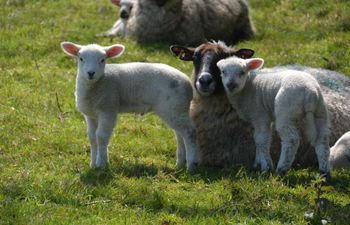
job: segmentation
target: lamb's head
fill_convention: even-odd
[[[229,58],[221,60],[217,63],[218,68],[220,69],[220,73],[225,91],[231,95],[238,93],[243,89],[245,85],[250,71],[258,69],[263,66],[264,60],[260,58],[242,59],[234,56]]]
[[[111,3],[120,7],[119,14],[120,18],[124,19],[128,19],[130,15],[134,2],[133,0],[111,0]]]
[[[237,50],[229,48],[222,42],[208,42],[201,45],[196,48],[190,48],[179,46],[171,46],[170,50],[174,55],[178,56],[181,60],[188,61],[193,61],[194,66],[194,70],[192,75],[192,79],[194,83],[194,86],[199,94],[202,96],[209,96],[216,93],[222,93],[224,90],[223,84],[220,75],[220,71],[217,66],[217,62],[223,59],[227,58],[231,56],[236,56],[242,58],[250,58],[254,53],[254,51],[250,49],[241,49]]]
[[[91,82],[97,81],[104,75],[104,71],[106,62],[105,62],[107,58],[111,58],[120,56],[124,50],[124,46],[119,44],[114,45],[106,47],[101,46],[96,44],[92,44],[84,46],[75,44],[70,42],[62,42],[61,46],[64,52],[70,56],[74,57],[78,59],[78,76]]]

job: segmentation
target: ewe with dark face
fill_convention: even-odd
[[[222,42],[207,42],[195,48],[188,48],[180,46],[171,46],[172,53],[185,61],[193,61],[193,66],[192,83],[195,88],[194,98],[191,104],[191,117],[196,126],[199,151],[201,164],[211,166],[223,166],[226,164],[236,164],[250,165],[254,160],[254,149],[252,154],[248,153],[250,144],[254,148],[252,136],[251,126],[247,123],[239,119],[235,111],[231,106],[226,96],[221,78],[219,69],[216,64],[222,59],[235,55],[242,58],[249,58],[254,54],[254,50],[246,49],[236,50],[228,47]]]

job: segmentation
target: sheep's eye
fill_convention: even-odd
[[[240,78],[241,77],[245,75],[245,71],[241,71],[239,74]]]
[[[103,59],[102,58],[101,63],[104,63],[105,61],[105,59]]]
[[[83,58],[80,57],[79,59],[82,63],[83,62]]]

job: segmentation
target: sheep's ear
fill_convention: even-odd
[[[243,48],[243,49],[236,50],[232,50],[230,54],[231,56],[234,55],[240,58],[246,59],[251,58],[254,54],[255,53],[254,50],[250,49],[247,49]]]
[[[62,42],[61,44],[61,48],[62,48],[64,52],[70,56],[78,56],[79,51],[82,47],[82,46],[75,44],[71,42]]]
[[[247,67],[248,71],[253,70],[254,70],[258,69],[262,67],[264,63],[264,60],[261,58],[251,58],[253,59],[248,59],[246,60],[247,64]]]
[[[217,66],[221,71],[222,64],[224,63],[224,59],[220,60],[219,60],[216,65],[217,65]]]
[[[116,45],[108,46],[110,47],[105,47],[106,54],[107,58],[112,58],[117,57],[123,54],[125,47],[123,45],[117,44]]]
[[[120,6],[120,0],[111,0],[111,3],[115,5]]]
[[[172,45],[171,47],[170,45],[170,50],[174,56],[178,57],[182,60],[187,61],[191,61],[193,60],[194,50],[193,48],[188,48],[181,46],[176,45]]]

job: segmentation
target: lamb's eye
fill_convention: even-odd
[[[101,63],[104,63],[105,61],[105,59],[103,59],[102,58]]]
[[[241,71],[239,74],[240,77],[245,75],[245,71]]]
[[[82,63],[83,62],[83,58],[80,57],[79,59]]]

